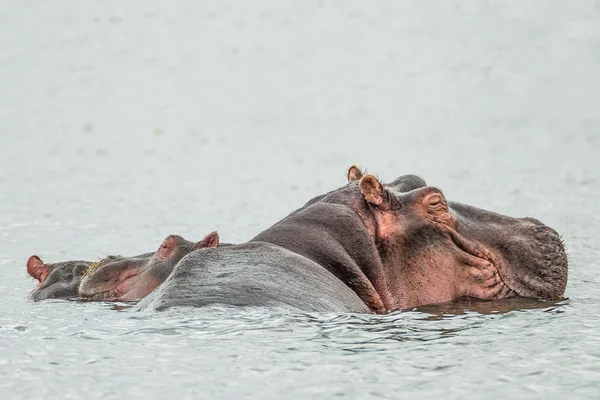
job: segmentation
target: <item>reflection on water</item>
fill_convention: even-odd
[[[430,314],[429,320],[437,320],[445,318],[451,318],[460,315],[469,313],[492,314],[504,314],[513,311],[535,310],[540,309],[549,312],[562,312],[557,308],[564,304],[568,304],[568,299],[563,298],[552,301],[517,297],[513,298],[497,300],[481,300],[473,298],[461,298],[454,301],[432,305],[427,305],[415,308],[414,310]]]

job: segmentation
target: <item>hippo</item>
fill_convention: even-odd
[[[448,202],[440,189],[427,185],[423,179],[414,175],[404,175],[387,184],[353,166],[348,171],[348,184],[316,197],[246,243],[231,246],[195,250],[181,259],[167,280],[151,295],[138,304],[137,310],[162,310],[177,306],[199,307],[215,304],[239,306],[279,306],[303,312],[335,312],[384,313],[454,300],[463,297],[482,299],[502,299],[520,296],[541,299],[557,299],[563,294],[566,286],[568,265],[564,246],[557,232],[534,218],[514,218],[456,202]]]
[[[87,272],[81,281],[78,290],[78,294],[83,300],[108,301],[137,301],[150,293],[167,278],[179,260],[192,251],[201,248],[219,246],[219,236],[217,232],[211,232],[199,242],[191,242],[178,235],[170,235],[166,237],[156,252],[135,257],[123,258],[102,265]]]
[[[36,255],[32,255],[28,260],[26,265],[28,274],[39,281],[38,286],[29,294],[29,298],[35,301],[47,299],[65,299],[77,297],[77,290],[83,275],[90,267],[94,267],[120,259],[122,256],[111,255],[104,258],[97,262],[78,260],[66,261],[50,264],[45,263]]]

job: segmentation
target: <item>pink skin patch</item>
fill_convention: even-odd
[[[149,294],[157,287],[163,282],[152,276],[146,278],[141,282],[133,282],[132,286],[126,287],[131,283],[126,281],[122,282],[123,288],[121,290],[124,294],[120,296],[117,300],[124,301],[133,301],[141,299]],[[116,291],[118,292],[120,288],[117,288]]]
[[[49,275],[49,270],[40,258],[36,255],[32,255],[28,260],[26,266],[27,271],[30,276],[39,281],[39,282],[36,288],[29,293],[31,294],[36,290],[41,287],[41,286]]]
[[[155,259],[161,261],[165,261],[169,260],[180,241],[175,237],[169,235],[163,242],[154,256]]]
[[[47,277],[49,273],[48,269],[40,258],[36,255],[32,255],[27,262],[27,270],[28,274],[42,283]]]
[[[132,284],[136,283],[140,274],[140,269],[138,268],[134,270],[129,272],[122,280],[117,287],[112,290],[115,296],[104,299],[107,301],[120,301],[134,300],[138,299],[142,297],[133,297],[129,300],[128,295],[132,290]]]

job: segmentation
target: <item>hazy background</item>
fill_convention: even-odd
[[[280,398],[290,396],[406,397],[500,398],[570,396],[594,398],[600,392],[599,289],[600,232],[598,170],[600,166],[600,4],[596,1],[274,1],[56,1],[0,1],[0,278],[0,397],[63,397],[184,396]],[[203,311],[190,315],[133,317],[104,305],[60,302],[32,303],[24,298],[35,285],[25,272],[25,261],[33,253],[48,262],[152,251],[172,232],[196,241],[216,229],[224,242],[246,241],[315,195],[344,184],[346,167],[355,162],[386,181],[410,172],[443,189],[448,198],[511,215],[536,217],[562,233],[570,255],[569,302],[555,310],[515,311],[502,317],[473,314],[432,322],[423,313],[407,313],[357,324],[340,316],[316,320],[241,311]]]

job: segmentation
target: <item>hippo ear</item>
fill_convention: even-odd
[[[358,180],[360,180],[363,176],[363,174],[359,167],[355,165],[353,165],[348,169],[347,176],[348,182],[352,182]]]
[[[32,255],[28,260],[26,265],[28,274],[34,278],[41,282],[44,277],[48,273],[48,269],[41,259],[36,255]]]
[[[195,244],[194,249],[204,248],[211,247],[216,247],[219,245],[219,241],[220,239],[218,234],[216,231],[212,231],[214,232],[209,233],[203,240]]]
[[[360,191],[364,198],[367,202],[378,206],[382,204],[383,200],[383,187],[379,181],[373,175],[367,175],[360,179],[359,186]]]

